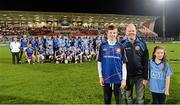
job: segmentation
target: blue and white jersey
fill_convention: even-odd
[[[43,54],[44,56],[45,52],[45,48],[43,47],[38,49],[38,54]]]
[[[64,40],[60,38],[58,39],[59,41],[60,48],[62,46],[63,42],[62,40]]]
[[[37,47],[38,49],[40,45],[43,45],[43,41],[41,40],[37,40],[36,44],[37,42]]]
[[[46,50],[46,54],[49,55],[55,54],[54,53],[52,46],[51,48],[47,48]]]
[[[78,50],[76,50],[75,54],[76,58],[78,55],[79,57],[81,53],[80,49]]]
[[[97,38],[96,41],[96,45],[100,44],[102,42],[100,38]]]
[[[58,48],[59,46],[59,41],[56,37],[56,39],[53,39],[53,47]]]
[[[89,43],[92,43],[93,42],[93,38],[89,38]]]
[[[46,39],[46,45],[47,47],[51,45],[52,47],[53,45],[53,40],[48,39],[47,41]]]
[[[29,42],[35,51],[36,47],[36,40],[30,40]]]
[[[63,53],[59,50],[58,50],[55,52],[56,56],[57,57],[61,57],[59,56]]]
[[[82,53],[84,51],[85,47],[85,46],[81,44],[80,46],[79,44],[79,47]]]
[[[150,68],[149,66],[150,71],[149,69],[150,75],[149,73],[150,79],[149,77],[150,83],[150,91],[156,93],[165,93],[165,84],[166,78],[167,76],[171,76],[173,73],[170,66],[167,62],[162,62],[159,64],[155,63],[154,60],[150,60]],[[162,70],[164,66],[164,63],[166,63],[166,67],[165,71]]]
[[[94,52],[94,50],[93,46],[89,46],[89,50],[90,52]]]
[[[67,50],[67,47],[63,47],[62,50],[64,52],[68,51]]]
[[[27,48],[26,51],[28,57],[31,57],[33,55],[34,49],[32,48]]]
[[[60,45],[61,46],[65,46],[65,39],[59,39]]]
[[[69,42],[68,39],[65,39],[65,47],[68,47]]]
[[[98,61],[101,62],[102,68],[102,75],[105,83],[120,83],[122,79],[122,63],[125,62],[126,62],[126,61],[125,57],[126,58],[124,54],[124,50],[122,45],[121,44],[116,42],[114,45],[110,45],[108,44],[110,43],[106,42],[102,44],[101,44],[100,48]]]
[[[19,41],[21,41],[21,47],[20,48],[22,49],[27,47],[28,39],[24,38],[23,38]]]
[[[76,51],[76,48],[73,46],[71,46],[70,49],[73,53],[74,52]]]
[[[102,39],[102,43],[106,42],[107,40],[107,39],[103,37]]]
[[[70,51],[66,51],[65,55],[66,53],[66,57],[67,57],[71,55]]]
[[[77,48],[79,43],[79,41],[80,40],[76,39],[75,40],[74,46]]]
[[[85,46],[87,46],[89,42],[89,39],[85,38],[87,39],[82,39],[84,43]]]

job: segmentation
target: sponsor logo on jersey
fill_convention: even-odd
[[[140,46],[138,45],[136,45],[135,48],[136,51],[140,51]]]
[[[119,48],[117,48],[116,51],[118,53],[120,53],[121,49]]]

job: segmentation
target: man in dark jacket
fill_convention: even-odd
[[[133,104],[133,99],[132,95],[133,91],[133,87],[135,84],[136,96],[136,104],[144,104],[144,95],[145,85],[146,87],[148,80],[147,82],[148,74],[148,62],[149,56],[147,47],[145,43],[140,39],[136,37],[136,28],[134,24],[129,24],[126,29],[126,35],[127,39],[123,42],[123,44],[125,48],[127,59],[128,60],[127,65],[127,81],[126,96],[126,100],[127,104]]]

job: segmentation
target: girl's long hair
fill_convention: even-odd
[[[164,50],[164,55],[162,59],[161,60],[163,63],[163,67],[162,71],[166,71],[167,61],[168,61],[166,51],[165,53],[165,48],[161,46],[155,46],[153,51],[152,58],[155,62],[156,55],[155,57],[155,53],[157,49],[161,49]]]

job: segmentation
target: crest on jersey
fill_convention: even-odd
[[[136,45],[135,48],[136,51],[140,51],[140,46],[138,45]]]
[[[117,48],[116,51],[118,53],[120,53],[121,49],[119,48]]]

